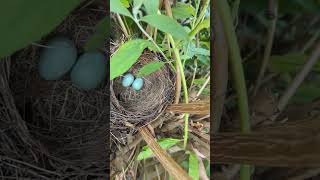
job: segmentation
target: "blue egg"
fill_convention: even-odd
[[[141,90],[142,86],[143,88],[144,80],[141,78],[136,78],[133,83],[132,86],[133,89],[137,91]]]
[[[98,51],[93,51],[91,52],[87,52],[80,56],[78,60],[72,70],[70,76],[71,74],[71,80],[76,86],[81,88],[85,90],[95,89],[97,87],[105,80],[107,72],[106,60],[105,55]]]
[[[71,70],[76,61],[77,57],[77,50],[74,43],[69,39],[65,37],[56,37],[49,41],[47,45],[48,47],[46,48],[41,52],[38,67],[39,73],[42,78],[46,80],[57,80],[61,78]]]
[[[129,73],[125,75],[124,75],[122,79],[122,84],[124,87],[128,87],[132,85],[130,84],[132,84],[134,80],[134,76],[130,73]]]

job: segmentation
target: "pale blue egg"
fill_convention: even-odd
[[[141,90],[142,86],[143,88],[144,80],[141,78],[136,78],[133,83],[132,86],[133,89],[137,91]]]
[[[123,76],[122,81],[122,86],[127,87],[131,86],[131,84],[132,84],[134,80],[134,76],[130,73],[127,73],[127,74]]]
[[[97,87],[104,81],[107,76],[107,62],[105,57],[103,53],[96,51],[92,51],[94,52],[87,52],[80,56],[78,60],[73,68],[71,72],[71,81],[77,86],[85,90],[88,90],[93,89]]]
[[[46,48],[41,52],[38,67],[39,73],[42,78],[46,80],[57,80],[61,78],[67,73],[71,70],[76,61],[77,55],[77,51],[75,46],[73,42],[67,38],[65,37],[57,37],[55,38],[50,40],[47,45],[48,47]]]

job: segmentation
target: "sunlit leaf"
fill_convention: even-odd
[[[110,0],[110,11],[116,13],[117,13],[133,18],[130,12],[129,11],[120,0]]]
[[[167,16],[163,15],[149,15],[141,18],[141,21],[147,22],[149,24],[154,27],[155,27],[161,31],[171,34],[174,37],[178,39],[185,40],[189,39],[188,38],[188,34],[184,28],[178,22],[171,18]]]
[[[152,14],[157,14],[159,6],[159,0],[145,0],[144,3],[144,7],[146,8],[147,14],[151,15]]]
[[[192,177],[193,180],[199,180],[199,162],[197,156],[196,157],[195,153],[191,152],[189,156],[189,171],[188,173],[190,177]]]
[[[123,44],[112,56],[110,62],[110,80],[112,80],[117,77],[121,75],[130,69],[131,66],[137,61],[144,50],[146,48],[149,46],[150,42],[146,40],[141,39],[137,39],[135,40],[131,40]]]
[[[193,16],[195,16],[195,10],[193,6],[189,4],[180,2],[178,2],[175,7],[172,8],[173,17],[177,19],[184,19],[189,18]]]
[[[165,62],[161,61],[156,61],[149,63],[142,67],[139,71],[137,75],[138,76],[147,76],[157,71],[162,68],[165,64]]]
[[[120,0],[123,5],[125,8],[129,8],[130,7],[129,0]]]
[[[33,42],[41,39],[41,37],[47,34],[63,21],[66,16],[82,1],[80,0],[69,0],[65,1],[59,0],[50,1],[36,0],[21,1],[15,0],[3,0],[0,4],[0,38],[2,46],[0,48],[0,57],[10,56],[9,55]]]
[[[181,142],[181,140],[172,138],[164,138],[160,140],[159,139],[158,144],[159,144],[161,148],[166,149],[168,149],[173,146],[180,142]],[[151,157],[153,154],[152,150],[147,146],[145,146],[144,148],[143,146],[143,151],[140,152],[137,158],[137,160],[141,160]]]

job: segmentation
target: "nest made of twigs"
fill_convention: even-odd
[[[140,91],[136,91],[132,88],[128,87],[123,87],[121,84],[122,77],[119,77],[110,82],[110,98],[111,114],[110,118],[111,124],[111,130],[121,143],[120,138],[122,133],[133,133],[137,128],[147,124],[161,115],[167,106],[172,103],[175,87],[175,77],[168,64],[163,67],[154,73],[142,78],[144,79],[144,86]],[[160,58],[156,54],[146,50],[140,57],[137,63],[136,63],[127,71],[135,75],[140,69],[140,68],[149,63],[155,61],[160,61]]]
[[[0,171],[5,175],[16,177],[29,177],[39,179],[79,179],[92,177],[96,178],[107,177],[106,171],[108,167],[107,139],[109,135],[109,84],[105,82],[96,90],[85,91],[73,86],[67,74],[63,79],[56,81],[46,81],[40,78],[37,67],[41,46],[47,42],[52,36],[65,35],[72,39],[75,43],[79,53],[83,52],[84,44],[93,33],[95,25],[105,16],[106,12],[104,2],[99,5],[81,7],[65,19],[63,23],[41,41],[23,49],[4,62],[0,68],[8,73],[0,73],[0,130],[1,134],[0,144],[8,144],[0,148]],[[105,37],[106,44],[104,51],[107,58],[109,39]],[[15,159],[19,160],[20,164]]]

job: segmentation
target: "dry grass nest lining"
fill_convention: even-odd
[[[112,134],[121,131],[135,131],[136,128],[145,125],[160,116],[168,105],[172,103],[175,87],[175,78],[174,74],[168,65],[166,65],[159,70],[143,78],[144,78],[144,86],[140,91],[136,91],[131,88],[126,88],[121,85],[121,77],[117,78],[111,82],[110,88],[111,110],[111,126]],[[138,61],[134,66],[127,71],[135,75],[144,65],[149,63],[153,61],[158,61],[159,57],[155,54],[149,51],[145,51],[140,57]]]
[[[13,175],[19,177],[33,177],[37,179],[56,179],[58,176],[79,179],[89,175],[90,174],[94,177],[107,177],[105,173],[108,166],[107,159],[108,157],[106,141],[109,135],[108,127],[109,117],[108,107],[109,105],[109,84],[104,84],[95,90],[88,92],[79,89],[72,85],[67,75],[63,80],[55,81],[45,81],[40,78],[38,74],[37,65],[41,48],[35,44],[20,51],[2,64],[1,71],[4,69],[8,74],[0,73],[1,85],[0,90],[0,134],[1,132],[0,144],[7,144],[4,146],[0,146],[0,157],[4,159],[3,164],[0,159],[0,171],[5,172],[4,175]],[[44,44],[52,37],[63,34],[71,38],[75,43],[78,49],[82,49],[89,36],[93,33],[95,25],[105,16],[106,11],[93,7],[73,12],[65,21],[50,34],[42,40],[39,44]],[[44,170],[31,168],[27,165],[15,162],[11,159],[16,159]],[[106,36],[106,46],[109,40]],[[107,45],[105,49],[106,55],[108,49]]]

